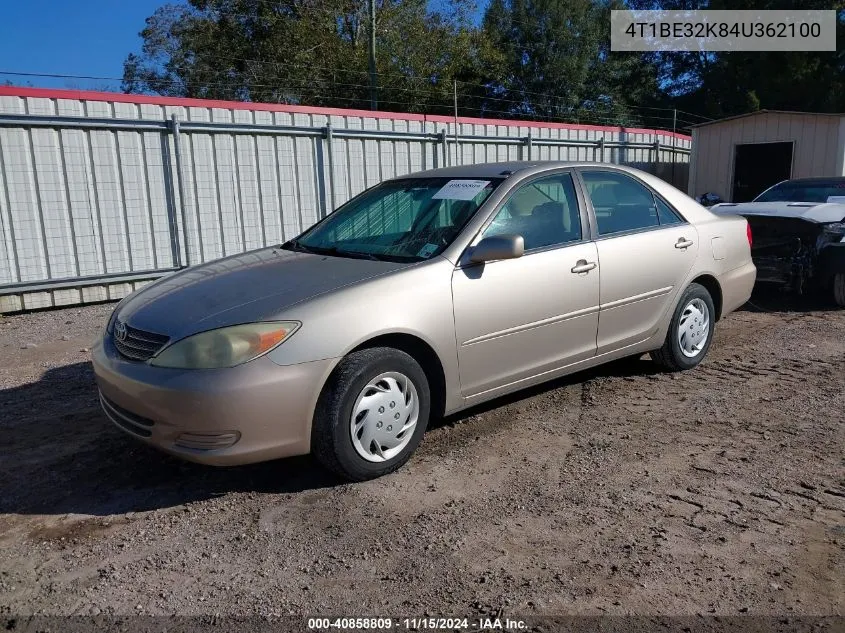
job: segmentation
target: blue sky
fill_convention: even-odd
[[[30,0],[18,1],[6,0],[0,14],[0,71],[10,71],[121,78],[124,59],[128,53],[138,51],[142,45],[138,34],[144,27],[144,20],[168,0]],[[17,77],[0,73],[0,84],[10,79],[14,84],[42,87],[99,90],[119,90],[120,81],[33,77]],[[487,0],[480,0],[479,6],[485,5]],[[169,0],[175,5],[179,0]]]
[[[21,2],[5,2],[0,19],[0,71],[15,71],[111,77],[121,77],[122,64],[127,54],[140,48],[141,40],[138,34],[144,27],[144,20],[163,4],[166,0],[28,0]],[[119,81],[80,80],[14,77],[0,74],[0,83],[10,80],[17,84],[59,88],[70,87],[84,89],[119,89]]]

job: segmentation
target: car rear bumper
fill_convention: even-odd
[[[744,265],[727,272],[720,276],[719,280],[722,291],[722,317],[726,315],[740,307],[750,299],[756,278],[757,270],[753,263],[750,261]]]
[[[179,370],[153,367],[144,363],[129,361],[120,356],[109,339],[105,338],[92,348],[92,359],[103,408],[109,419],[125,432],[142,441],[186,460],[218,466],[243,464],[308,453],[313,412],[320,391],[334,364],[332,359],[286,366],[278,365],[265,356],[238,367],[214,370]]]

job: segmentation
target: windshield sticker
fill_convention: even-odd
[[[845,196],[828,196],[827,201],[829,203],[834,203],[845,204]]]
[[[479,192],[489,185],[490,181],[480,180],[449,180],[431,199],[466,200],[471,200],[475,198]]]
[[[417,256],[426,258],[433,254],[438,248],[436,244],[427,243],[418,251]]]

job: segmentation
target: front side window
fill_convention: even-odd
[[[654,197],[646,187],[627,175],[615,172],[603,171],[583,171],[582,175],[595,212],[599,235],[605,235],[659,226],[660,222]]]
[[[578,205],[572,175],[565,173],[539,179],[519,187],[510,197],[484,232],[483,237],[506,234],[514,234],[523,236],[526,250],[551,246],[581,240],[582,230]]]
[[[384,182],[343,205],[323,221],[298,238],[287,243],[285,248],[332,255],[401,261],[419,261],[431,258],[444,250],[457,236],[466,223],[500,183],[501,179],[407,178]]]

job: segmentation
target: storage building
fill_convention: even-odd
[[[704,123],[693,127],[688,194],[694,197],[707,193],[715,193],[725,201],[740,202],[750,201],[767,188],[783,180],[795,178],[845,176],[845,114],[829,114],[763,110],[757,112]]]

